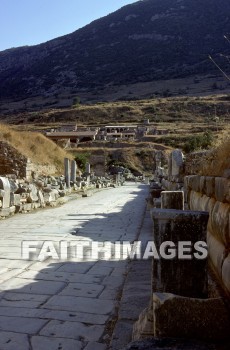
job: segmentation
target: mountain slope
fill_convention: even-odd
[[[170,79],[205,73],[216,72],[216,67],[208,60],[209,53],[217,59],[218,53],[226,53],[229,49],[228,44],[222,35],[230,33],[230,0],[143,0],[127,6],[105,17],[100,19],[73,33],[36,46],[11,49],[0,52],[0,98],[29,96],[47,93],[55,94],[65,89],[75,91],[82,89],[90,90],[96,87],[103,87],[107,84],[114,85],[126,84],[163,79]],[[225,61],[222,57],[220,64],[224,67]]]

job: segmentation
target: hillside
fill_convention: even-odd
[[[159,80],[183,78],[191,76],[211,74],[218,74],[218,70],[207,57],[210,53],[222,67],[227,69],[227,62],[223,57],[219,57],[219,53],[226,54],[229,48],[223,35],[230,32],[230,0],[143,0],[127,6],[78,30],[73,33],[36,46],[16,48],[0,52],[0,99],[26,97],[40,95],[56,95],[64,91],[70,93],[95,92],[106,87],[134,84]]]
[[[21,154],[26,157],[30,158],[31,161],[35,163],[42,164],[54,165],[58,172],[63,172],[64,164],[64,157],[71,157],[66,152],[44,136],[42,134],[34,132],[27,132],[25,131],[21,132],[12,127],[8,126],[9,125],[0,124],[0,141],[6,141]]]

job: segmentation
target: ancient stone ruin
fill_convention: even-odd
[[[227,339],[230,327],[229,312],[228,308],[230,297],[230,255],[229,251],[230,233],[230,185],[229,172],[225,171],[225,177],[217,177],[186,174],[184,170],[189,168],[185,158],[180,150],[175,150],[169,155],[168,169],[156,167],[154,179],[150,181],[150,194],[147,200],[153,224],[153,239],[158,250],[162,243],[171,241],[178,245],[182,241],[190,241],[193,248],[197,242],[206,242],[208,249],[208,257],[204,259],[193,259],[183,260],[175,259],[169,260],[165,259],[153,260],[152,267],[152,295],[149,306],[141,314],[133,329],[133,343],[129,344],[125,349],[145,349],[156,348],[149,346],[157,345],[158,339],[165,338],[183,338],[186,345],[193,339],[217,342]],[[195,344],[190,349],[199,349],[199,345]],[[150,337],[155,337],[151,340],[146,339]]]

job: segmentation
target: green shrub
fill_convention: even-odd
[[[191,136],[184,145],[184,150],[187,154],[188,153],[201,149],[205,149],[209,148],[212,144],[214,139],[213,134],[209,131],[207,131],[200,135]]]

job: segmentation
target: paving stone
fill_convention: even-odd
[[[86,347],[85,346],[84,350],[106,350],[107,346],[105,344],[93,342],[89,342],[91,343],[88,343]]]
[[[21,274],[20,277],[26,279],[32,279],[48,281],[57,281],[70,282],[75,283],[73,282],[86,283],[100,283],[102,279],[102,276],[98,275],[92,275],[76,273],[61,272],[55,271],[56,272],[46,270],[45,272],[27,271]]]
[[[108,287],[115,288],[119,287],[123,284],[125,277],[125,276],[121,275],[123,276],[108,276],[104,278],[102,284]]]
[[[62,296],[56,295],[51,298],[48,302],[43,305],[43,308],[45,308],[57,310],[76,311],[90,313],[94,314],[105,315],[112,312],[114,308],[114,305],[112,301],[108,300],[101,300],[93,298],[76,297],[70,296]]]
[[[48,319],[60,320],[64,321],[79,322],[93,325],[103,325],[108,321],[109,315],[102,315],[89,313],[83,312],[85,313],[79,312],[69,311],[49,310],[44,309],[42,310],[41,309],[37,311],[42,311],[41,316],[39,316]],[[1,309],[0,307],[0,311],[1,313]]]
[[[25,308],[23,307],[30,308],[34,308],[38,307],[46,301],[51,296],[46,295],[34,294],[16,293],[6,292],[0,302],[0,308],[3,306],[8,307],[6,306],[14,307],[18,307]]]
[[[116,300],[118,295],[119,295],[119,291],[121,291],[121,288],[115,287],[117,288],[106,287],[101,294],[100,293],[99,299],[108,300]]]
[[[0,315],[5,316],[10,316],[17,317],[15,316],[29,318],[29,317],[36,318],[41,318],[46,315],[47,311],[43,309],[39,309],[33,308],[35,309],[23,307],[18,307],[12,306],[14,307],[9,307],[1,306],[0,309]],[[45,316],[44,318],[46,318]],[[52,318],[51,316],[50,318]]]
[[[38,332],[47,322],[48,321],[36,318],[28,318],[14,317],[0,316],[0,329],[4,331],[8,331],[12,332],[30,334],[34,334]]]
[[[86,262],[80,263],[81,262],[77,263],[67,263],[62,265],[58,270],[58,272],[62,272],[77,273],[83,273],[83,274],[89,270],[95,263],[96,262]],[[97,274],[96,272],[95,274]]]
[[[98,192],[93,198],[79,199],[77,205],[75,200],[69,202],[62,207],[26,215],[22,214],[0,222],[0,249],[2,253],[0,260],[0,271],[4,274],[13,269],[22,270],[19,275],[4,282],[0,275],[0,327],[10,327],[9,331],[22,333],[18,335],[32,334],[32,344],[33,350],[47,349],[56,350],[61,347],[65,350],[75,349],[98,350],[106,349],[105,344],[100,343],[100,338],[104,331],[106,322],[113,317],[114,309],[117,304],[116,299],[117,293],[123,284],[125,270],[128,260],[124,261],[104,260],[97,261],[89,257],[89,261],[79,261],[72,250],[70,261],[65,261],[48,259],[42,262],[34,260],[29,261],[21,260],[21,253],[20,249],[22,240],[32,240],[37,241],[41,244],[46,240],[54,241],[57,246],[61,240],[71,241],[74,245],[86,240],[111,241],[117,240],[122,236],[126,240],[132,240],[136,237],[141,223],[145,202],[147,187],[129,184],[121,188],[114,189],[112,199],[110,193]],[[19,346],[2,348],[4,350],[21,350]],[[77,338],[85,337],[84,345]],[[21,348],[27,350],[27,344]],[[0,334],[0,345],[2,339]],[[128,332],[127,327],[124,332]],[[36,332],[41,332],[39,336]]]
[[[95,341],[99,340],[104,331],[104,327],[102,326],[97,325],[87,326],[79,322],[72,322],[64,321],[66,322],[56,320],[55,321],[51,321],[41,330],[40,334],[43,335],[55,337],[69,338],[76,339],[82,341]]]
[[[113,269],[109,267],[101,266],[98,267],[96,266],[92,267],[88,272],[88,274],[100,275],[109,276]]]
[[[89,284],[75,283],[71,283],[58,295],[76,296],[80,296],[92,298],[95,298],[103,291],[104,287],[104,286],[96,284]]]
[[[32,348],[34,350],[42,350],[40,349],[49,350],[81,350],[82,348],[82,343],[79,341],[73,339],[59,338],[48,337],[40,336],[33,336],[31,340]]]
[[[28,339],[28,335],[26,334],[19,334],[17,333],[0,331],[0,349],[3,350],[16,350],[14,349],[21,350],[30,350],[29,340]]]
[[[0,286],[0,290],[14,290],[14,292],[27,293],[35,294],[39,294],[46,295],[44,294],[52,295],[63,289],[66,284],[63,282],[59,282],[51,281],[53,282],[45,281],[37,281],[30,279],[16,278],[14,278],[2,283]]]

